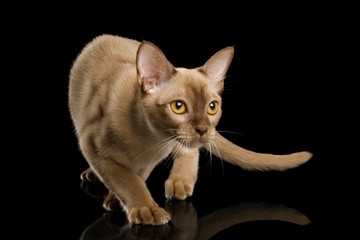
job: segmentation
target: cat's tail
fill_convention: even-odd
[[[211,152],[218,157],[228,162],[241,167],[247,170],[259,170],[263,171],[270,170],[275,170],[282,171],[287,169],[296,167],[306,162],[311,158],[313,154],[309,152],[304,151],[285,155],[278,155],[259,153],[247,150],[234,144],[222,136],[217,132],[215,139],[209,146],[205,146],[207,150]]]

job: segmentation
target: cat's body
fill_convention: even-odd
[[[154,202],[144,182],[156,165],[170,154],[174,156],[174,165],[168,180],[165,184],[165,193],[167,198],[184,199],[192,194],[197,177],[199,152],[199,148],[204,147],[225,160],[248,169],[272,170],[282,170],[300,165],[311,157],[310,153],[304,152],[281,156],[255,153],[236,146],[217,133],[215,128],[221,116],[221,96],[225,75],[233,56],[233,47],[228,47],[218,52],[202,67],[194,69],[174,68],[159,49],[153,44],[146,42],[142,43],[132,40],[115,36],[103,35],[95,39],[85,47],[74,63],[70,75],[69,102],[71,114],[79,141],[80,148],[92,169],[83,173],[83,178],[94,179],[95,175],[108,187],[111,192],[105,202],[105,207],[111,210],[111,204],[120,200],[131,222],[139,224],[163,224],[169,221],[169,215]]]
[[[126,39],[116,39],[109,36],[104,36],[95,40],[94,44],[87,46],[88,52],[83,58],[78,60],[82,64],[76,64],[72,72],[72,76],[70,96],[70,107],[75,126],[83,126],[76,129],[79,136],[88,135],[84,138],[80,137],[80,139],[88,139],[89,143],[96,146],[97,142],[102,146],[97,150],[99,155],[106,155],[127,168],[138,174],[142,179],[146,179],[154,166],[158,163],[154,157],[157,153],[159,158],[164,158],[172,151],[170,146],[159,151],[159,149],[151,149],[155,143],[162,142],[165,138],[160,135],[154,135],[148,128],[139,105],[140,104],[141,92],[136,76],[136,51],[141,43]],[[138,153],[144,153],[140,157]]]

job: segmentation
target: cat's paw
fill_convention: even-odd
[[[173,225],[176,230],[178,239],[195,239],[196,233],[197,233],[198,223],[197,213],[191,202],[185,201],[167,200],[166,202],[165,209],[170,213]]]
[[[135,207],[130,210],[128,215],[129,219],[130,222],[134,224],[153,225],[162,225],[168,223],[170,220],[170,214],[166,212],[163,208],[157,207]]]
[[[171,228],[168,224],[164,224],[164,225],[157,226],[137,225],[132,225],[130,229],[129,239],[148,240],[152,240],[169,239],[169,233],[170,235],[172,229]]]
[[[94,182],[98,180],[98,178],[95,173],[90,169],[92,168],[88,168],[88,169],[82,172],[80,176],[81,180],[83,181]]]
[[[168,200],[167,199],[165,208],[167,212],[169,212],[171,216],[173,224],[178,228],[183,228],[181,229],[190,228],[188,227],[183,227],[190,224],[191,225],[195,225],[197,224],[192,224],[197,222],[197,215],[196,211],[191,202],[185,201]]]
[[[120,202],[112,192],[108,192],[110,193],[105,197],[103,204],[103,207],[108,211],[112,212],[119,211],[121,208]]]
[[[194,187],[194,184],[192,184],[188,181],[186,180],[168,179],[165,183],[165,195],[167,199],[172,199],[183,200],[188,197],[192,196]]]

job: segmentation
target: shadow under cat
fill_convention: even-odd
[[[303,226],[311,223],[310,219],[299,211],[282,205],[277,205],[265,203],[241,203],[235,206],[230,207],[217,210],[205,216],[198,217],[196,210],[190,201],[172,201],[168,200],[165,205],[165,210],[171,214],[171,223],[161,226],[133,225],[129,223],[125,214],[120,210],[116,212],[105,212],[102,217],[96,220],[84,230],[80,238],[81,240],[100,239],[175,239],[202,240],[209,239],[227,229],[235,225],[256,221],[280,221]],[[81,189],[94,198],[101,198],[107,196],[108,191],[104,185],[100,182],[81,182]]]

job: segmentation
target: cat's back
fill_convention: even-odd
[[[118,56],[121,60],[134,62],[135,64],[136,54],[137,50],[140,44],[138,41],[118,36],[104,34],[99,36],[95,38],[90,42],[86,45],[78,57],[79,59],[83,55],[88,55],[88,54],[92,55],[91,57],[100,59],[103,57],[114,56]]]
[[[115,67],[120,67],[124,64],[136,64],[136,55],[138,48],[140,44],[138,41],[117,36],[107,35],[101,35],[92,40],[91,42],[86,45],[76,59],[71,70],[70,75],[70,81],[83,80],[88,79],[92,79],[96,80],[102,73],[111,71]]]
[[[130,39],[118,36],[108,35],[105,34],[97,37],[86,46],[83,51],[85,55],[87,52],[95,54],[92,57],[96,60],[103,60],[109,58],[116,58],[116,60],[135,64],[136,59],[136,55],[140,42]]]
[[[113,87],[116,81],[126,88],[131,87],[136,83],[136,55],[140,42],[122,37],[109,35],[100,35],[86,45],[75,60],[70,72],[69,95],[69,105],[72,118],[77,126],[78,115],[82,115],[82,111],[89,111],[91,105],[97,106],[95,102],[102,102],[103,98],[107,97],[109,92]]]

